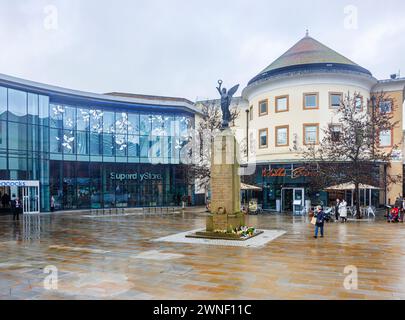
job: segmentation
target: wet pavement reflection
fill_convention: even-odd
[[[326,225],[326,238],[316,240],[312,238],[313,227],[305,218],[273,215],[249,216],[249,224],[264,229],[287,230],[286,234],[261,248],[248,248],[157,242],[151,240],[205,226],[205,213],[201,211],[183,213],[163,214],[144,214],[124,216],[88,217],[82,214],[23,215],[19,221],[13,221],[11,216],[0,216],[0,299],[243,299],[405,299],[405,280],[403,274],[405,263],[405,244],[399,240],[405,237],[405,226],[401,224],[388,224],[381,219],[374,222],[351,222],[347,224],[334,223]],[[356,266],[359,277],[357,290],[347,290],[343,284],[347,276],[344,272],[346,266]]]

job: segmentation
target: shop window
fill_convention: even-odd
[[[276,107],[276,111],[277,113],[282,112],[287,112],[289,109],[289,97],[287,94],[286,96],[282,96],[276,97],[275,101]]]

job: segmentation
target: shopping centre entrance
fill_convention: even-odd
[[[283,212],[291,212],[295,215],[299,215],[302,213],[305,203],[305,189],[303,188],[283,188],[281,193],[282,197],[282,208],[281,208]]]
[[[18,197],[22,201],[23,214],[35,214],[40,212],[40,202],[39,185],[39,181],[8,180],[0,180],[0,214],[11,214],[11,206],[10,201]]]

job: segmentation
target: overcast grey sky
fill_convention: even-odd
[[[229,86],[239,82],[243,88],[248,81],[305,35],[305,29],[310,28],[310,35],[368,69],[379,79],[385,78],[401,69],[405,77],[405,0],[294,1],[236,0],[229,1],[155,0],[0,0],[0,73],[69,88],[100,93],[114,91],[186,97],[192,100],[216,97],[215,84],[220,77]],[[346,6],[355,6],[358,11],[357,27],[345,12]]]

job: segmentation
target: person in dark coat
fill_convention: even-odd
[[[21,200],[17,197],[15,201],[16,211],[15,209],[17,221],[19,220],[19,216],[22,212],[22,204]]]
[[[5,208],[9,207],[10,201],[10,197],[6,192],[1,198],[1,203],[2,201],[3,208]]]
[[[320,228],[321,238],[325,237],[324,236],[324,231],[325,215],[324,211],[323,211],[321,206],[318,206],[316,210],[315,217],[316,215],[315,233],[314,238],[318,238],[318,233]]]
[[[335,212],[335,221],[338,222],[339,220],[339,211],[340,199],[338,198],[336,199]]]
[[[13,195],[11,200],[10,203],[11,207],[11,211],[13,215],[13,221],[16,220],[17,215],[16,214],[16,202],[15,195]]]

